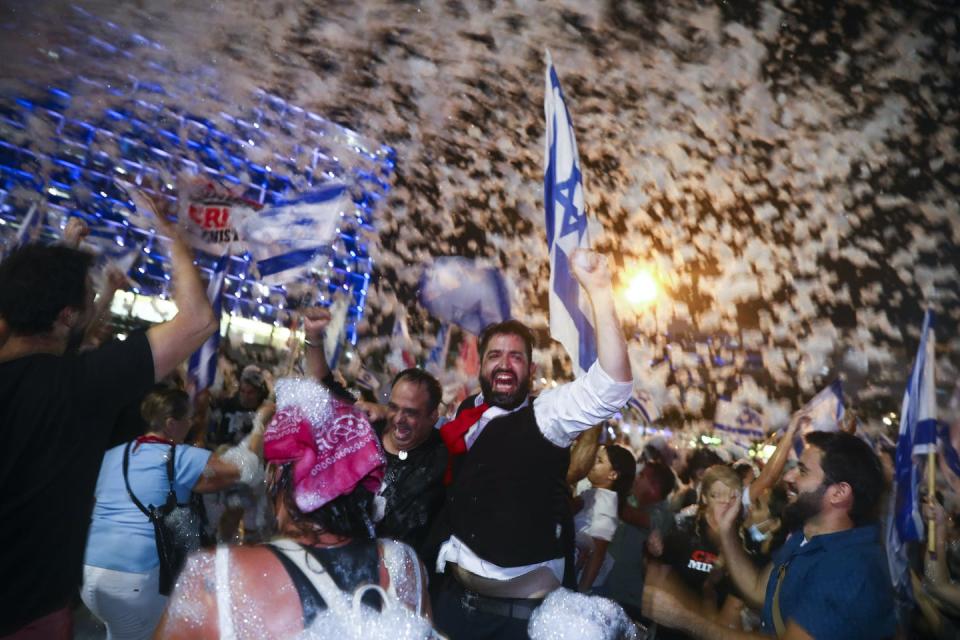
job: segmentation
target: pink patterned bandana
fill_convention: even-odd
[[[285,378],[276,383],[277,411],[266,429],[264,437],[264,457],[267,462],[282,463],[293,462],[294,497],[298,508],[305,513],[313,511],[339,496],[349,494],[360,484],[375,493],[383,480],[386,462],[378,437],[361,411],[334,398],[327,389],[314,380]]]

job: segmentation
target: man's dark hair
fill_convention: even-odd
[[[0,265],[0,313],[13,333],[21,335],[33,335],[51,331],[60,312],[67,307],[84,308],[87,298],[87,272],[94,258],[88,253],[64,246],[29,244],[10,254]]]
[[[739,462],[733,466],[734,471],[736,472],[741,479],[743,481],[747,480],[753,473],[753,466],[748,462]]]
[[[660,500],[662,501],[673,492],[676,486],[676,477],[671,468],[662,462],[654,461],[650,461],[645,464],[644,471],[649,469],[653,479],[657,485],[660,493]]]
[[[521,338],[525,345],[528,363],[532,361],[532,352],[534,341],[534,336],[528,327],[519,321],[511,319],[502,322],[491,324],[484,328],[478,339],[478,351],[481,362],[490,340],[497,335],[515,335]]]
[[[855,436],[844,432],[829,432],[815,431],[806,435],[806,443],[819,449],[822,453],[820,465],[825,475],[825,483],[847,483],[852,488],[854,499],[849,515],[855,526],[860,526],[874,522],[878,519],[878,506],[885,489],[882,468],[878,457],[867,443]]]
[[[420,368],[413,367],[404,370],[397,374],[393,380],[391,388],[395,387],[398,382],[404,381],[416,384],[422,386],[426,389],[428,396],[427,411],[430,413],[437,409],[442,399],[442,389],[440,384],[434,376]]]

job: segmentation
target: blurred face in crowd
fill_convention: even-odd
[[[739,487],[734,487],[728,486],[723,480],[714,480],[709,487],[704,488],[704,499],[708,507],[712,507],[715,505],[727,505],[740,499],[740,494]]]
[[[642,505],[651,504],[661,501],[661,489],[651,466],[647,465],[638,473],[635,479],[633,491],[638,501]]]
[[[437,419],[437,410],[429,410],[429,393],[426,387],[414,381],[400,379],[392,390],[388,405],[387,428],[383,437],[385,447],[393,453],[414,449],[428,439]]]
[[[526,345],[521,337],[513,334],[497,334],[491,338],[483,355],[479,379],[485,402],[506,409],[513,409],[522,403],[529,393],[531,382],[535,367],[531,364],[527,356]]]
[[[609,488],[613,483],[617,476],[611,464],[605,447],[601,446],[598,450],[595,459],[594,464],[588,473],[587,478],[594,487]]]
[[[244,409],[252,410],[258,408],[261,402],[261,392],[259,388],[247,382],[241,382],[239,386],[239,402]]]
[[[804,450],[797,466],[785,474],[784,481],[787,487],[787,495],[788,505],[783,516],[792,523],[801,524],[821,513],[823,506],[824,496],[830,483],[826,477],[820,464],[823,455],[822,451],[814,446],[808,445]]]

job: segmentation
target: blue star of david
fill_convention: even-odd
[[[574,231],[578,232],[578,243],[581,239],[586,230],[587,222],[584,212],[578,210],[574,202],[575,190],[580,181],[581,174],[578,165],[574,162],[571,174],[567,180],[556,184],[555,203],[563,207],[563,216],[560,237],[564,237]]]
[[[745,427],[751,425],[759,425],[761,422],[758,415],[753,412],[748,410],[743,410],[737,419],[738,426]]]

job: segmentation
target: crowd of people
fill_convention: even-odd
[[[925,515],[936,524],[935,552],[917,551],[916,604],[912,609],[895,600],[880,529],[889,489],[889,452],[844,428],[812,432],[802,411],[793,416],[769,459],[733,459],[717,448],[680,449],[661,435],[638,442],[612,436],[607,424],[630,400],[635,381],[612,295],[607,258],[581,249],[571,257],[572,272],[588,294],[597,338],[597,360],[585,374],[565,384],[533,394],[535,340],[529,328],[514,319],[488,326],[479,337],[479,392],[447,411],[439,381],[420,367],[397,373],[385,406],[354,394],[324,358],[324,333],[331,316],[322,308],[302,309],[302,376],[290,376],[248,363],[222,366],[218,391],[192,389],[182,372],[183,362],[219,327],[189,250],[168,222],[157,222],[170,244],[176,317],[122,340],[106,340],[102,299],[123,283],[114,281],[97,302],[90,277],[91,257],[74,246],[25,245],[0,262],[0,427],[5,445],[0,473],[2,536],[0,638],[70,638],[78,596],[113,638],[449,637],[455,639],[553,637],[742,638],[834,638],[955,637],[960,589],[951,580],[960,568],[951,480],[943,470],[943,491],[925,497]],[[585,594],[575,627],[545,604],[573,591]],[[170,531],[194,542],[186,563],[168,562],[164,545]],[[197,517],[169,524],[169,515]]]

